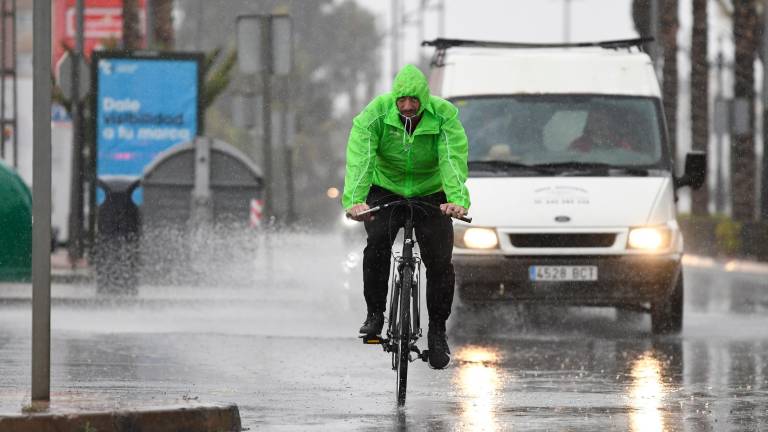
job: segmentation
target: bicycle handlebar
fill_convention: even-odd
[[[370,213],[374,213],[386,208],[397,205],[400,205],[404,203],[409,203],[415,201],[421,204],[426,204],[439,209],[439,207],[435,205],[425,201],[409,199],[404,199],[402,200],[398,200],[372,207],[365,211],[358,213],[358,216]],[[458,217],[450,216],[456,219],[461,220],[468,223],[472,223],[472,218],[467,216]]]

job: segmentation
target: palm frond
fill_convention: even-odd
[[[232,71],[236,63],[237,57],[237,53],[235,49],[230,49],[226,56],[218,66],[214,68],[206,69],[206,77],[204,87],[202,93],[202,105],[204,110],[208,108],[215,100],[228,86],[232,79]],[[222,52],[222,48],[218,48],[215,50],[218,54]],[[218,57],[218,55],[210,57]]]

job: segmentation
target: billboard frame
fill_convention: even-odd
[[[90,135],[91,144],[88,164],[90,168],[89,189],[89,209],[88,222],[89,242],[92,246],[95,240],[96,218],[97,210],[96,193],[98,178],[98,136],[99,132],[98,121],[98,100],[99,80],[98,65],[100,60],[105,59],[146,60],[179,61],[195,61],[197,65],[197,83],[198,87],[196,105],[197,112],[196,117],[197,126],[195,137],[202,136],[205,131],[203,96],[205,77],[204,65],[205,61],[205,54],[201,52],[168,52],[148,50],[138,50],[134,51],[122,50],[106,50],[104,51],[93,51],[91,58],[90,67],[91,75],[90,100],[88,104],[91,113],[93,124]]]

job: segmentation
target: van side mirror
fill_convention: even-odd
[[[684,172],[682,176],[683,177],[675,178],[675,187],[678,188],[689,186],[693,189],[698,189],[702,187],[706,179],[707,165],[707,160],[706,153],[697,151],[695,152],[690,152],[686,155]]]

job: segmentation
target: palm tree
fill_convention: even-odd
[[[122,35],[123,49],[128,50],[134,50],[141,49],[142,39],[139,16],[138,0],[123,0],[122,19],[123,17],[122,28]]]
[[[663,49],[662,90],[671,153],[674,160],[676,153],[676,140],[678,96],[677,43],[677,35],[679,27],[678,14],[678,0],[633,0],[632,7],[632,16],[636,30],[640,36],[658,36],[659,40],[653,43],[659,44]],[[659,25],[659,35],[652,35],[652,20],[656,20]],[[652,9],[651,5],[652,1],[657,1],[658,8],[656,17],[651,17]],[[651,45],[644,46],[645,52],[651,52]]]
[[[650,16],[651,10],[650,0],[633,0],[632,5],[632,11],[631,11],[635,29],[641,37],[651,36]],[[650,46],[645,46],[644,48],[646,52],[650,52]]]
[[[174,49],[174,33],[172,16],[173,6],[173,0],[153,0],[151,3],[151,9],[149,12],[153,17],[153,28],[147,30],[153,33],[154,43],[157,47],[168,50]]]
[[[756,173],[755,156],[755,146],[753,133],[755,121],[754,114],[755,103],[754,78],[754,65],[757,43],[757,37],[758,24],[755,0],[733,0],[733,33],[735,46],[734,67],[735,76],[734,91],[734,97],[738,100],[746,100],[747,108],[744,114],[748,116],[748,130],[742,133],[734,132],[731,141],[731,155],[732,199],[733,217],[738,221],[744,222],[753,220],[755,213],[755,179]]]
[[[662,88],[664,108],[666,114],[670,148],[673,160],[676,160],[676,141],[678,96],[677,37],[679,25],[678,18],[678,0],[663,0],[661,6],[660,37],[664,55]]]
[[[691,44],[691,62],[692,66],[690,87],[691,97],[690,103],[691,111],[692,145],[693,150],[707,152],[709,136],[709,78],[709,69],[707,53],[708,49],[707,0],[693,0],[693,24]],[[696,215],[707,215],[709,196],[708,188],[704,187],[692,192],[691,214]]]

